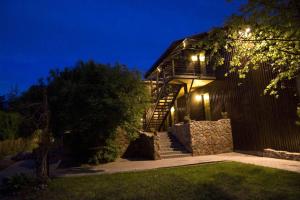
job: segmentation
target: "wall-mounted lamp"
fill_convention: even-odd
[[[186,42],[187,44],[186,40],[186,38],[183,42],[183,48],[186,48],[187,45]]]
[[[208,101],[209,99],[209,94],[207,93],[203,95],[205,101]]]
[[[173,113],[175,112],[175,108],[173,107],[171,107],[171,111],[170,109],[171,113]]]
[[[250,31],[251,33],[251,28],[249,27],[247,28],[243,31],[239,31],[239,34],[244,37],[247,37],[251,35]]]
[[[199,55],[199,60],[202,62],[206,61],[205,60],[205,53],[203,52],[202,51]]]
[[[194,62],[198,61],[198,56],[196,55],[192,55],[191,58],[192,61]]]
[[[195,100],[198,102],[200,102],[202,98],[201,99],[201,95],[195,95]]]
[[[251,27],[250,29],[249,27],[245,29],[245,33],[249,33],[251,31]]]
[[[158,70],[156,71],[161,72],[161,69],[159,68],[156,69]]]

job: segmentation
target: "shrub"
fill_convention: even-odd
[[[6,156],[15,154],[21,152],[27,151],[31,151],[38,146],[39,136],[38,132],[31,137],[29,138],[24,138],[12,139],[8,140],[0,141],[0,159]]]
[[[99,151],[98,151],[89,159],[89,163],[91,164],[95,164],[104,163],[115,161],[115,160],[118,156],[118,147],[113,141],[109,140],[105,146],[101,147]]]
[[[17,137],[19,129],[19,127],[22,121],[21,115],[17,113],[11,112],[5,112],[0,110],[0,140],[8,139],[12,139]]]
[[[18,174],[17,174],[3,180],[3,185],[4,187],[0,190],[2,190],[1,193],[4,194],[12,194],[16,193],[25,188],[32,186],[35,182],[35,181],[33,178],[26,175],[22,173]]]

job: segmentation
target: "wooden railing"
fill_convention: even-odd
[[[186,78],[184,77],[188,78],[195,77],[193,78],[200,77],[198,78],[205,77],[214,77],[214,71],[211,66],[207,65],[208,66],[202,65],[202,66],[198,63],[190,63],[188,66],[183,64],[181,65],[174,65],[176,66],[168,65],[164,66],[162,70],[161,74],[164,74],[165,78],[165,80],[169,81],[170,80],[177,77]]]

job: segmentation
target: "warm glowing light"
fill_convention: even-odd
[[[144,119],[143,118],[139,119],[143,122]]]
[[[186,41],[184,39],[183,43],[183,47],[186,48]]]
[[[250,31],[251,33],[251,28],[249,27],[247,28],[243,31],[239,31],[239,34],[244,37],[247,37],[251,35]]]
[[[199,55],[199,60],[202,62],[206,61],[205,60],[205,53],[203,52],[202,51]]]
[[[245,29],[245,33],[249,33],[251,30],[249,27]]]
[[[156,69],[158,70],[156,71],[161,72],[161,69],[159,68]]]
[[[192,61],[195,62],[198,60],[198,56],[196,55],[192,55],[191,58]]]
[[[196,94],[195,99],[197,102],[201,101],[202,97],[201,99],[201,95],[197,95]]]
[[[209,94],[205,93],[207,94],[202,95],[204,96],[204,100],[207,101],[209,100]]]
[[[171,111],[172,113],[175,112],[175,108],[173,107],[171,107]]]

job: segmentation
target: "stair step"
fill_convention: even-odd
[[[186,157],[193,156],[189,153],[185,153],[181,154],[177,154],[165,155],[161,155],[161,158],[164,159],[173,158]]]
[[[182,148],[176,148],[170,147],[166,147],[162,148],[161,146],[160,151],[160,152],[173,151],[182,151]]]
[[[185,151],[178,150],[176,151],[160,151],[160,155],[164,155],[179,154],[186,154],[189,152]]]

